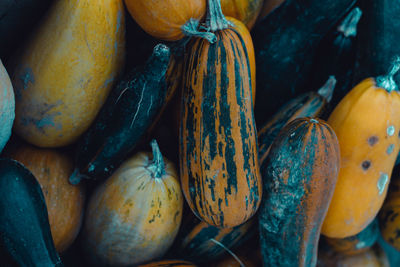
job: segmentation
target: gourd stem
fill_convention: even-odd
[[[206,25],[211,32],[214,32],[219,30],[223,30],[229,28],[229,26],[233,26],[233,24],[228,21],[223,14],[220,0],[208,0],[208,5],[207,14]]]
[[[337,82],[334,76],[330,76],[326,83],[318,90],[318,94],[325,98],[328,103],[331,101],[336,83]]]
[[[357,32],[357,26],[362,14],[361,8],[355,7],[346,17],[340,25],[338,26],[337,30],[342,33],[345,37],[349,37],[356,36]]]
[[[214,43],[217,39],[214,33],[210,32],[203,32],[198,30],[199,25],[199,21],[195,19],[191,18],[189,21],[184,24],[181,28],[182,31],[185,36],[194,37],[198,37],[203,38],[210,42],[210,43]]]
[[[79,171],[80,170],[76,168],[70,176],[69,179],[70,184],[75,185],[79,184],[83,177],[80,173]]]
[[[394,59],[388,74],[386,75],[378,76],[376,79],[376,85],[381,88],[385,89],[387,92],[398,91],[398,87],[396,83],[393,78],[393,77],[400,69],[400,57],[398,56]]]
[[[151,142],[151,144],[153,156],[152,164],[153,164],[155,168],[154,173],[154,177],[157,178],[161,178],[165,173],[165,165],[163,157],[161,153],[158,145],[156,140],[154,138]]]

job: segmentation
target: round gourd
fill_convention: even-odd
[[[6,70],[3,65],[0,59],[0,154],[3,149],[5,145],[8,141],[11,135],[11,132],[15,116],[15,104],[14,93],[12,85],[10,79]]]
[[[96,266],[114,265],[121,266],[140,264],[163,256],[173,242],[181,223],[183,199],[181,194],[181,190],[176,172],[171,162],[166,160],[165,164],[156,142],[152,140],[153,160],[149,153],[139,153],[122,164],[118,170],[99,187],[95,191],[91,198],[87,209],[83,234],[83,242],[82,247],[92,263]]]
[[[84,205],[84,189],[82,185],[71,185],[68,181],[69,176],[73,170],[73,164],[71,159],[66,155],[55,150],[43,149],[36,148],[28,145],[24,145],[10,152],[10,157],[20,162],[31,171],[39,183],[43,192],[45,198],[51,231],[55,247],[58,252],[63,252],[70,246],[75,239],[80,229],[82,220]]]
[[[375,79],[369,78],[360,83],[348,93],[336,107],[330,116],[328,122],[336,132],[339,140],[342,163],[334,195],[322,228],[322,234],[334,238],[343,238],[358,234],[374,219],[382,205],[385,198],[393,167],[399,151],[400,140],[399,136],[400,124],[400,94],[392,77],[400,67],[400,60],[397,60],[389,74]]]
[[[263,4],[264,0],[220,0],[223,13],[226,16],[233,17],[241,22],[246,25],[249,30],[251,30],[256,21]]]
[[[125,0],[125,4],[129,12],[135,21],[149,34],[156,38],[169,41],[175,41],[183,38],[186,34],[191,35],[195,31],[197,31],[198,24],[205,14],[206,10],[206,0],[157,0],[153,1],[145,0]]]
[[[125,50],[125,29],[124,12],[122,0],[60,0],[55,2],[44,21],[26,44],[21,55],[16,60],[12,80],[15,87],[16,103],[16,113],[15,132],[27,141],[37,146],[44,147],[56,147],[71,144],[87,129],[94,119],[105,100],[119,72],[123,66]]]

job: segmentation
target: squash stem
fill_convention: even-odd
[[[229,26],[233,26],[233,24],[228,21],[223,14],[220,0],[208,0],[208,11],[207,15],[206,24],[208,28],[211,32],[214,32],[219,30],[223,30],[229,28]]]
[[[198,30],[199,26],[199,21],[195,19],[192,18],[182,26],[181,29],[185,36],[192,37],[198,37],[203,38],[212,43],[216,42],[217,39],[214,33],[210,32],[203,32]]]
[[[154,165],[155,169],[153,175],[154,178],[161,178],[164,174],[165,176],[165,165],[163,157],[161,153],[158,145],[156,140],[154,138],[151,142],[152,151],[153,155],[152,165]]]
[[[325,98],[328,103],[331,101],[336,83],[337,82],[334,76],[330,76],[326,83],[318,90],[318,94]]]
[[[385,89],[389,93],[393,91],[399,91],[399,89],[396,83],[393,78],[396,73],[400,70],[400,57],[398,56],[394,59],[388,74],[386,75],[378,76],[376,79],[376,85],[381,88]]]
[[[362,14],[361,8],[355,7],[346,17],[340,25],[338,26],[337,30],[342,33],[345,37],[349,37],[356,36],[357,32],[357,26]]]

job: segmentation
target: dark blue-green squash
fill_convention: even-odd
[[[49,224],[46,203],[41,188],[39,184],[31,172],[18,162],[10,159],[0,159],[0,251],[0,255],[6,259],[6,265],[2,259],[1,266],[35,266],[48,267],[55,266],[59,267],[63,266],[54,246]]]
[[[255,107],[255,113],[257,124],[262,124],[281,106],[290,99],[309,90],[305,88],[310,72],[312,63],[316,49],[321,40],[331,29],[349,10],[355,2],[355,0],[287,0],[253,28],[252,33],[255,50],[257,76],[257,95]]]

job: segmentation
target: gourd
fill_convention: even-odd
[[[330,77],[326,83],[316,92],[311,92],[305,93],[289,101],[282,107],[279,110],[275,115],[264,124],[258,132],[260,166],[262,166],[269,152],[271,145],[281,130],[285,125],[298,118],[305,117],[319,117],[323,112],[325,107],[330,101],[336,84],[336,80],[334,77]]]
[[[400,220],[399,216],[400,210],[400,181],[396,172],[393,172],[395,176],[391,182],[389,187],[389,191],[384,203],[379,213],[379,223],[380,229],[383,239],[400,252],[400,241],[398,233],[400,232]]]
[[[300,118],[293,121],[283,128],[273,144],[262,169],[265,196],[259,211],[259,218],[261,249],[264,266],[315,266],[317,258],[317,248],[321,227],[333,194],[340,165],[340,155],[338,141],[334,132],[328,124],[318,119],[306,118]]]
[[[355,2],[354,0],[331,0],[327,1],[313,0],[286,0],[283,4],[253,28],[252,34],[255,50],[257,77],[257,97],[255,106],[256,124],[261,125],[286,102],[296,96],[309,90],[307,83],[316,49],[321,40],[340,19],[348,12]]]
[[[146,264],[137,266],[140,267],[179,267],[184,266],[191,267],[195,267],[197,266],[192,263],[187,261],[177,260],[163,260],[161,261],[153,262]]]
[[[198,31],[199,22],[205,14],[206,10],[206,0],[167,0],[159,1],[137,0],[125,0],[125,4],[129,12],[136,22],[149,34],[159,39],[170,41],[176,41],[183,38],[185,35],[190,36],[198,36],[203,34]]]
[[[27,145],[23,145],[11,151],[8,155],[12,158],[20,162],[34,174],[40,185],[44,195],[46,203],[50,226],[54,244],[58,252],[63,252],[70,246],[75,239],[80,229],[82,220],[84,204],[84,189],[82,185],[76,186],[71,185],[68,181],[69,176],[72,172],[73,168],[73,162],[66,154],[55,150],[46,149],[42,149]]]
[[[11,136],[11,132],[15,116],[15,104],[14,93],[12,85],[10,79],[6,70],[3,65],[0,59],[0,154]]]
[[[0,159],[0,188],[1,192],[0,205],[0,244],[0,251],[3,266],[19,266],[23,267],[34,266],[63,266],[54,246],[49,225],[45,200],[39,184],[31,172],[18,162],[10,159]]]
[[[349,92],[336,107],[330,116],[328,122],[336,132],[340,145],[342,163],[337,184],[331,204],[322,229],[322,234],[334,238],[343,238],[358,234],[374,219],[381,207],[385,198],[392,170],[399,151],[400,107],[400,94],[392,77],[400,69],[400,57],[393,64],[388,74],[373,78],[366,79],[360,83]]]
[[[84,178],[99,180],[106,178],[119,166],[129,153],[133,150],[144,134],[152,124],[154,120],[160,112],[168,96],[168,84],[166,74],[167,74],[170,62],[175,62],[172,57],[170,49],[165,45],[159,44],[154,47],[153,53],[144,66],[131,70],[118,84],[111,92],[95,121],[88,131],[85,134],[81,140],[76,153],[75,162],[76,167],[70,178],[71,184],[77,184]]]
[[[180,161],[182,190],[191,209],[201,219],[209,224],[219,227],[234,227],[247,221],[254,215],[258,208],[261,199],[262,191],[258,165],[256,131],[252,105],[251,76],[247,51],[243,39],[238,32],[230,29],[220,9],[219,1],[209,0],[209,6],[208,25],[217,38],[216,42],[211,44],[206,40],[199,38],[193,39],[189,46],[185,69],[186,73],[183,80],[184,88],[182,103],[180,135]]]
[[[81,0],[60,0],[55,2],[40,26],[31,36],[22,50],[21,54],[15,59],[15,66],[12,77],[16,98],[16,109],[15,130],[17,134],[30,143],[42,147],[58,147],[73,143],[85,132],[93,121],[104,102],[118,74],[123,67],[125,50],[125,31],[124,12],[122,0],[101,0],[97,1]]]
[[[171,245],[178,231],[181,221],[183,200],[177,175],[172,163],[163,159],[155,139],[151,143],[153,151],[152,160],[150,154],[141,152],[126,160],[115,173],[96,189],[89,202],[83,230],[82,247],[90,262],[96,266],[114,265],[121,266],[141,264],[160,257],[166,252]]]
[[[232,17],[240,21],[247,26],[248,30],[250,31],[254,25],[261,10],[262,6],[264,0],[221,0],[222,13],[226,16]]]

